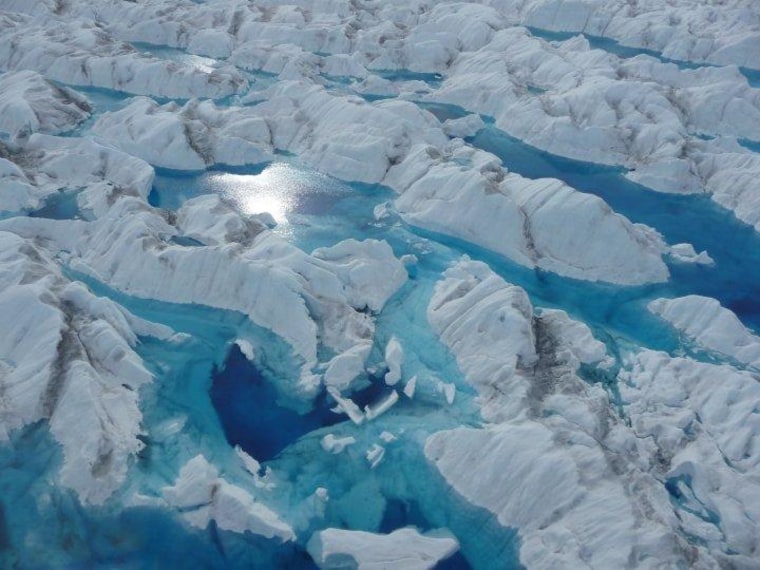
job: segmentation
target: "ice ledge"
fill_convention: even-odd
[[[366,532],[331,528],[314,533],[306,548],[321,570],[337,570],[347,568],[356,568],[360,570],[385,570],[391,568],[407,570],[428,570],[457,551],[459,547],[458,541],[451,535],[442,531],[422,534],[413,528],[403,528],[386,535]]]

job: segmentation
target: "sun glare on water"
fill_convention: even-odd
[[[221,195],[235,204],[243,213],[248,215],[264,213],[269,213],[278,224],[288,223],[287,214],[297,208],[299,195],[309,191],[310,181],[298,170],[289,165],[282,163],[277,163],[267,167],[259,175],[243,175],[227,173],[214,174],[209,181]]]

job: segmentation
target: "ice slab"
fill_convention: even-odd
[[[308,543],[308,551],[322,570],[353,567],[363,570],[378,570],[393,567],[415,570],[431,569],[439,562],[454,554],[458,549],[458,543],[455,538],[445,533],[429,533],[423,534],[412,528],[400,529],[386,535],[357,531],[331,528],[316,532]]]
[[[137,94],[179,98],[204,97],[221,98],[243,90],[247,87],[247,80],[232,65],[216,69],[203,69],[191,65],[162,60],[141,53],[128,44],[118,41],[103,27],[93,21],[81,20],[64,21],[48,20],[40,24],[32,18],[19,15],[5,17],[0,23],[0,67],[7,70],[29,69],[44,74],[47,78],[73,85],[102,87]]]
[[[700,346],[706,349],[731,358],[740,363],[760,370],[760,338],[745,327],[733,312],[721,306],[716,299],[695,295],[672,299],[656,299],[648,304],[648,309],[664,319]]]
[[[218,469],[208,462],[203,455],[198,455],[186,463],[181,469],[178,477],[173,486],[165,487],[162,491],[162,495],[167,504],[182,513],[182,517],[192,525],[204,529],[213,520],[220,529],[241,533],[249,532],[269,538],[276,538],[283,542],[294,540],[295,534],[292,528],[284,522],[270,509],[257,500],[246,490],[230,483],[220,476]]]
[[[71,89],[58,86],[34,71],[20,71],[6,73],[0,77],[0,131],[15,137],[38,132],[57,134],[71,130],[88,118],[92,111],[92,106],[86,97]]]
[[[14,234],[0,230],[0,311],[4,315],[0,337],[0,386],[3,396],[0,406],[0,440],[7,440],[12,431],[36,421],[46,420],[53,437],[62,445],[64,458],[59,474],[61,485],[75,490],[83,502],[99,504],[105,501],[124,483],[131,460],[144,446],[140,439],[142,414],[138,406],[139,388],[153,379],[134,349],[140,333],[168,339],[172,332],[165,327],[141,321],[108,299],[93,296],[81,283],[67,281],[47,253]]]

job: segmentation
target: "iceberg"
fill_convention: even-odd
[[[420,570],[431,569],[439,562],[447,558],[458,550],[458,543],[453,537],[442,534],[440,536],[433,533],[421,534],[412,528],[400,529],[386,535],[375,534],[366,532],[330,528],[314,534],[308,544],[309,551],[321,569],[334,569],[352,566],[362,570],[377,570],[394,565],[412,570]]]
[[[259,502],[243,489],[228,482],[220,476],[218,470],[200,454],[186,463],[181,469],[174,485],[166,487],[162,490],[162,496],[168,506],[178,510],[191,525],[204,529],[213,521],[222,529],[240,533],[249,532],[269,538],[275,538],[283,542],[292,541],[295,537],[293,529],[279,519],[275,513]]]

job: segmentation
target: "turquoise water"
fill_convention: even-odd
[[[714,297],[738,314],[745,323],[760,330],[760,304],[756,302],[760,295],[760,234],[703,195],[679,195],[654,192],[625,178],[623,169],[582,162],[555,156],[530,146],[489,125],[472,139],[471,144],[498,155],[508,169],[530,178],[545,176],[561,179],[580,191],[592,193],[602,198],[615,210],[633,221],[647,224],[661,232],[668,243],[691,242],[697,251],[706,250],[715,261],[715,266],[671,264],[672,282],[660,288],[664,296],[676,296],[694,293]]]
[[[671,265],[672,281],[666,284],[627,288],[576,281],[548,273],[529,270],[471,244],[414,229],[396,220],[377,224],[372,215],[373,206],[392,198],[391,192],[381,187],[351,184],[352,193],[336,192],[341,198],[323,203],[317,213],[293,212],[298,221],[289,237],[306,251],[350,237],[370,237],[388,240],[397,255],[413,253],[419,258],[413,278],[378,317],[377,348],[371,360],[381,360],[381,349],[392,333],[398,335],[409,356],[404,374],[417,374],[422,378],[442,378],[457,384],[456,416],[442,416],[434,391],[429,388],[414,405],[401,401],[368,435],[344,421],[309,433],[294,424],[284,431],[285,442],[263,455],[274,470],[291,474],[291,496],[276,510],[289,511],[299,496],[304,501],[316,486],[325,487],[336,500],[323,520],[308,519],[303,523],[310,532],[328,524],[377,531],[409,523],[425,527],[446,526],[459,537],[466,563],[477,568],[491,568],[494,560],[504,561],[506,568],[516,567],[518,542],[511,530],[502,528],[486,513],[475,510],[448,494],[451,504],[427,496],[429,484],[424,488],[415,485],[423,472],[425,482],[436,479],[419,452],[427,434],[456,425],[477,425],[477,408],[448,351],[439,344],[426,322],[425,311],[434,284],[444,269],[463,254],[483,260],[507,280],[525,288],[536,305],[562,308],[588,323],[614,356],[630,346],[643,346],[675,353],[690,352],[671,329],[646,311],[645,305],[651,298],[696,292],[717,296],[749,325],[757,325],[757,307],[752,299],[758,282],[751,262],[760,250],[753,232],[704,197],[673,196],[655,193],[628,181],[621,170],[571,161],[542,153],[489,127],[470,142],[498,154],[509,168],[529,176],[549,175],[564,179],[581,190],[598,194],[631,219],[652,224],[673,243],[690,239],[699,248],[706,248],[717,261],[715,268]],[[416,434],[418,445],[405,445],[403,451],[389,444],[386,457],[376,471],[368,471],[364,454],[382,428],[393,430],[394,424],[408,430],[410,425],[427,426]],[[359,450],[334,458],[321,451],[318,440],[326,433],[357,436]],[[184,177],[161,173],[195,195],[214,190],[205,184],[205,172]],[[461,116],[461,110],[427,106],[441,118]],[[161,203],[172,184],[157,179],[156,199]],[[472,523],[489,530],[490,541],[467,532]],[[589,375],[589,381],[602,381],[617,402],[615,382]],[[359,486],[364,501],[359,505],[351,491]],[[223,418],[231,410],[217,402],[216,411]],[[394,465],[393,478],[386,479],[382,470]],[[509,546],[502,553],[489,550],[495,544]],[[276,422],[280,412],[273,410],[266,422]],[[344,188],[346,184],[333,180],[335,187]],[[303,456],[310,457],[308,467],[303,465]]]
[[[83,217],[78,204],[77,197],[78,192],[72,191],[60,191],[47,197],[41,207],[29,213],[29,217],[36,217],[63,220],[64,219],[80,219]]]
[[[463,255],[487,262],[502,278],[525,288],[536,306],[561,308],[587,323],[616,359],[625,348],[642,346],[677,354],[692,352],[671,329],[644,309],[651,298],[697,293],[714,297],[736,312],[745,324],[760,329],[760,236],[705,197],[658,194],[626,179],[623,170],[559,158],[519,142],[490,125],[467,142],[498,155],[508,169],[532,178],[550,176],[605,199],[617,212],[658,229],[670,244],[686,241],[708,251],[717,263],[712,267],[671,264],[671,282],[640,287],[622,287],[584,282],[526,268],[469,243],[410,227],[396,217],[376,221],[373,208],[393,199],[393,192],[382,186],[341,182],[305,167],[285,152],[273,163],[185,172],[157,169],[150,205],[176,211],[189,199],[214,192],[245,214],[272,213],[278,234],[308,252],[350,238],[387,240],[396,255],[416,255],[409,280],[376,317],[376,335],[367,373],[357,380],[354,398],[361,406],[376,404],[391,391],[383,382],[383,350],[394,335],[405,349],[404,378],[419,377],[414,400],[404,397],[382,417],[360,427],[331,411],[325,397],[316,398],[314,409],[294,411],[282,398],[283,389],[299,375],[289,347],[275,335],[250,323],[242,314],[193,305],[180,305],[130,297],[89,277],[66,270],[67,277],[84,282],[95,294],[109,297],[142,318],[165,324],[188,336],[180,342],[141,338],[136,350],[156,378],[140,392],[146,447],[131,467],[124,497],[135,491],[155,499],[188,460],[201,452],[231,482],[250,489],[251,483],[232,447],[239,445],[274,474],[275,491],[256,491],[256,498],[282,515],[297,531],[297,543],[286,546],[248,534],[225,533],[214,525],[201,531],[185,524],[175,512],[155,507],[121,508],[120,494],[99,508],[81,506],[73,495],[50,484],[63,458],[42,422],[18,431],[7,445],[0,446],[0,567],[41,568],[313,568],[304,546],[315,530],[332,527],[388,532],[411,524],[423,530],[447,527],[461,541],[461,551],[438,568],[519,569],[519,537],[486,510],[473,507],[456,494],[426,460],[422,450],[427,436],[441,430],[482,424],[474,392],[462,376],[451,353],[439,341],[427,322],[426,310],[435,285],[444,270]],[[31,216],[59,219],[87,217],[77,209],[75,192],[56,194]],[[167,47],[137,44],[139,49],[166,59],[214,69],[219,62]],[[79,88],[94,102],[96,114],[121,108],[129,96],[109,90]],[[379,72],[392,81],[423,81],[431,90],[440,86],[441,75],[406,72]],[[328,434],[357,440],[338,456],[325,452],[320,441]],[[443,121],[467,115],[463,109],[445,105],[418,103]],[[626,58],[643,53],[602,38],[590,38],[591,44]],[[668,488],[675,503],[687,504],[689,481],[671,481]],[[316,488],[326,489],[331,499],[321,514],[310,508]],[[617,402],[615,381],[584,369],[584,379],[602,383]],[[248,362],[233,342],[240,337],[253,343],[257,363]],[[383,445],[386,455],[374,469],[365,455],[373,445]],[[455,402],[448,406],[438,386],[441,381],[456,386]],[[273,83],[274,76],[247,74],[254,90]],[[180,247],[204,247],[194,239],[177,235],[172,242]],[[340,78],[327,78],[329,90],[345,90],[351,83]],[[758,151],[755,141],[741,141],[749,150]],[[73,135],[84,135],[95,117]]]

